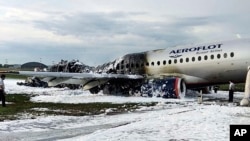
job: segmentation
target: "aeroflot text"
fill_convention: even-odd
[[[188,48],[183,49],[173,50],[169,53],[172,54],[184,53],[188,52],[203,51],[215,49],[220,49],[223,44],[214,44],[216,45],[203,46]]]

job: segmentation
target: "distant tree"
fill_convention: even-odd
[[[0,66],[1,69],[3,67],[1,63]]]
[[[3,66],[4,68],[8,68],[10,66],[8,64],[4,64]]]

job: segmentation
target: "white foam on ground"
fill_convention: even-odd
[[[116,140],[125,141],[129,140],[138,141],[164,141],[173,139],[174,140],[203,140],[207,141],[214,140],[225,141],[229,140],[229,125],[234,124],[250,124],[250,111],[249,107],[239,107],[232,103],[227,103],[221,106],[212,101],[210,101],[209,105],[203,104],[197,104],[197,100],[196,97],[181,100],[175,99],[150,98],[138,97],[107,96],[102,94],[92,95],[87,92],[80,90],[74,90],[54,88],[33,88],[16,85],[17,80],[6,80],[5,82],[7,94],[21,93],[34,94],[33,101],[38,102],[82,103],[93,102],[111,102],[115,103],[138,102],[159,102],[156,106],[148,108],[147,107],[143,107],[135,112],[124,114],[110,116],[105,114],[96,116],[84,116],[80,117],[66,116],[41,116],[34,119],[28,119],[0,122],[0,130],[1,140],[65,140],[94,141],[118,141]],[[228,97],[227,92],[223,92],[219,91],[218,94],[214,94],[206,95],[204,99],[212,99],[217,98],[227,100]],[[235,98],[243,98],[243,93],[235,93]]]

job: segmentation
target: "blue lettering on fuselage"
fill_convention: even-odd
[[[201,46],[189,48],[180,49],[174,50],[171,51],[170,54],[178,54],[190,52],[207,51],[206,50],[220,49],[223,44],[216,44],[212,45],[206,46]]]

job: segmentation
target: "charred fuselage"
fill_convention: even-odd
[[[144,53],[140,53],[128,54],[114,61],[98,66],[94,69],[95,72],[100,73],[109,73],[129,75],[133,74],[137,74],[141,75],[145,74],[145,67],[146,53],[142,52]],[[144,79],[122,79],[118,78],[120,79],[112,79],[110,80],[106,83],[91,89],[90,88],[90,92],[94,92],[95,93],[100,91],[98,90],[103,90],[103,93],[108,94],[132,94],[139,91],[141,86],[145,81]]]

